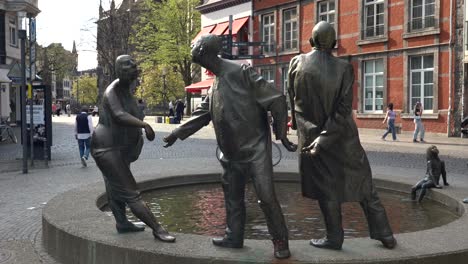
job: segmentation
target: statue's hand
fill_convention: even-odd
[[[320,150],[320,146],[317,141],[314,141],[308,146],[302,148],[301,151],[303,153],[308,153],[312,155],[316,155],[318,154]]]
[[[297,144],[292,143],[288,138],[283,138],[285,139],[281,139],[281,141],[283,145],[287,150],[291,152],[295,152],[297,149]]]
[[[146,136],[149,141],[153,141],[155,137],[155,133],[151,126],[150,125],[146,123],[146,124],[144,128]]]
[[[165,148],[169,147],[173,145],[177,139],[177,137],[171,133],[167,136],[163,138],[163,141],[168,144],[164,145]]]

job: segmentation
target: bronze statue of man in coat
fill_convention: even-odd
[[[297,146],[291,143],[286,136],[288,115],[285,97],[280,91],[276,89],[257,73],[252,67],[243,65],[218,57],[221,47],[220,37],[209,34],[200,38],[195,44],[192,50],[192,60],[215,74],[216,78],[209,94],[204,101],[192,115],[196,116],[180,126],[163,140],[167,143],[166,147],[171,145],[178,139],[185,139],[212,121],[218,145],[220,149],[224,154],[220,161],[224,171],[222,177],[222,184],[225,200],[227,228],[224,237],[212,239],[214,245],[223,247],[238,248],[243,247],[246,216],[244,198],[246,182],[251,179],[256,191],[261,208],[264,212],[269,232],[273,239],[275,258],[288,258],[290,254],[288,244],[288,230],[279,204],[276,197],[273,182],[271,132],[266,111],[270,111],[274,120],[273,127],[276,136],[289,151],[295,151]]]
[[[341,249],[344,238],[344,232],[342,227],[341,206],[343,202],[359,201],[367,219],[371,238],[381,241],[386,248],[394,248],[396,244],[385,210],[380,201],[372,181],[371,169],[365,152],[360,143],[357,127],[352,116],[353,84],[354,78],[353,67],[350,63],[334,57],[331,52],[336,43],[336,34],[334,28],[328,23],[322,21],[314,26],[310,40],[313,50],[309,53],[299,55],[293,58],[290,64],[288,76],[288,88],[292,109],[292,128],[297,129],[298,139],[298,146],[301,150],[299,157],[299,168],[302,181],[302,192],[305,197],[318,200],[324,219],[326,227],[326,237],[322,239],[314,239],[310,241],[311,245],[322,248]]]

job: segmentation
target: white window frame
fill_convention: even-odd
[[[281,67],[281,78],[283,93],[285,95],[287,94],[288,84],[288,75],[289,67],[288,65]]]
[[[410,13],[410,25],[409,27],[411,31],[426,30],[424,29],[430,28],[434,28],[436,25],[436,13],[437,9],[436,0],[419,0],[422,1],[421,6],[417,6],[422,8],[422,12],[421,17],[415,18],[421,20],[421,27],[414,28],[414,24],[415,19],[413,16],[414,12],[413,12],[415,7],[414,4],[414,0],[410,0],[410,4],[411,6],[409,11]],[[432,15],[426,15],[426,6],[430,6],[428,5],[433,5],[433,11]],[[427,18],[432,16],[433,20],[433,21],[431,25],[427,26],[426,23],[428,23]],[[432,1],[432,4],[427,2]]]
[[[17,47],[18,45],[18,40],[17,19],[17,18],[12,16],[10,17],[9,18],[9,36],[10,34],[9,40],[9,44],[12,46]]]
[[[298,21],[299,23],[298,16],[298,12],[297,7],[293,7],[293,8],[284,9],[282,12],[283,24],[282,22],[283,28],[282,32],[283,30],[282,43],[283,51],[287,51],[296,50],[298,49],[299,39],[299,33],[298,26],[299,28]],[[288,12],[294,12],[294,17],[291,13],[291,19],[287,20],[285,18],[285,14]],[[287,35],[290,35],[290,40],[287,40]],[[291,29],[290,31],[286,31],[289,26]],[[294,33],[295,31],[296,38],[294,38]]]
[[[384,109],[385,85],[385,59],[374,59],[372,60],[367,60],[362,62],[363,76],[363,98],[362,102],[363,102],[362,108],[364,113],[383,113]],[[367,88],[366,83],[367,77],[372,78],[372,83],[370,87],[372,87],[372,98],[371,96],[372,104],[372,109],[368,110],[366,108],[367,92]],[[377,98],[376,95],[378,86],[376,81],[379,76],[382,78],[382,83],[381,87],[382,93],[382,98]],[[376,63],[380,61],[382,64],[382,71],[376,72]],[[372,72],[366,72],[367,67],[366,66],[367,63],[373,63],[372,68],[373,68]],[[376,108],[377,102],[376,104],[377,99],[381,99],[382,101],[381,103],[382,109],[378,110]]]
[[[270,83],[274,83],[275,81],[275,70],[272,68],[265,67],[260,69],[260,74],[264,79]]]
[[[363,0],[364,2],[364,10],[363,15],[364,13],[363,26],[364,30],[363,35],[364,38],[374,38],[383,37],[385,34],[385,1],[383,0]],[[368,14],[368,10],[373,7],[374,14],[373,25],[369,27],[367,23]],[[383,16],[383,20],[382,24],[377,24],[377,19],[378,15],[382,15]],[[382,5],[382,13],[377,13],[378,5]],[[377,34],[377,28],[382,26],[382,30],[381,34]],[[368,35],[369,29],[370,28],[372,28],[372,35]],[[372,2],[367,2],[370,1]]]
[[[276,32],[275,23],[275,14],[273,13],[270,13],[262,15],[261,25],[262,41],[268,44],[263,48],[264,53],[271,53],[275,51],[275,30]],[[268,35],[264,34],[266,29],[268,30]],[[265,23],[266,18],[268,18],[268,22],[270,23]]]
[[[410,72],[409,77],[409,109],[412,109],[414,106],[413,102],[413,98],[417,98],[417,101],[421,102],[422,105],[425,113],[432,113],[436,99],[434,95],[435,95],[435,86],[436,84],[434,80],[436,74],[434,66],[436,62],[436,57],[432,54],[423,54],[419,55],[413,55],[409,57],[409,68]],[[420,94],[419,98],[417,97],[413,97],[413,73],[419,73],[421,78],[420,89]],[[421,57],[421,69],[412,69],[412,61],[411,63],[413,57]],[[430,56],[431,56],[433,61],[431,68],[424,68],[424,58]],[[424,85],[432,85],[432,96],[425,96],[425,92]],[[433,72],[432,80],[426,83],[424,76],[424,72]],[[432,105],[430,106],[425,105],[424,99],[431,98],[432,100]]]
[[[336,18],[337,20],[336,13],[336,5],[335,0],[325,0],[317,3],[317,22],[324,21],[328,22],[329,23],[334,26],[336,25]],[[326,5],[326,10],[325,12],[321,12],[321,7],[323,6]],[[334,10],[330,10],[330,6],[331,2],[334,6]],[[330,21],[330,15],[333,15],[334,19],[332,23]],[[324,17],[327,19],[322,19]]]

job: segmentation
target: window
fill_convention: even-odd
[[[283,50],[292,50],[297,49],[298,45],[298,23],[297,12],[296,8],[291,8],[293,9],[288,9],[284,11],[283,12]]]
[[[373,37],[384,36],[384,21],[385,17],[384,8],[384,0],[365,0],[364,13],[365,17],[364,18],[364,37],[368,38]]]
[[[283,87],[282,88],[283,94],[287,95],[288,83],[288,75],[289,67],[287,66],[283,67],[282,68],[282,72],[281,79]]]
[[[266,69],[261,69],[261,76],[266,80],[271,83],[274,83],[275,78],[274,77],[274,70],[272,69],[264,68]]]
[[[9,20],[9,25],[10,41],[10,45],[15,46],[17,46],[17,34],[16,21],[16,17],[10,17]]]
[[[334,26],[335,24],[335,2],[334,0],[330,0],[328,1],[324,1],[318,2],[318,9],[317,7],[318,12],[317,17],[318,17],[318,21],[325,21],[329,23]]]
[[[414,106],[418,101],[422,103],[424,109],[429,110],[433,110],[434,88],[434,55],[423,55],[421,56],[414,56],[410,57],[410,108]]]
[[[384,65],[382,58],[377,60],[370,60],[364,62],[364,88],[364,112],[383,112],[384,83],[384,70],[383,63]]]
[[[418,30],[427,28],[434,27],[436,19],[435,18],[435,0],[411,0],[411,16],[410,26],[411,30]]]
[[[272,52],[274,51],[275,35],[275,23],[274,14],[268,14],[262,16],[262,32],[263,36],[262,37],[262,41],[268,43],[266,44],[268,45],[264,46],[263,51],[267,53]]]

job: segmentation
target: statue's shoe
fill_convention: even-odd
[[[330,240],[326,238],[321,238],[323,239],[311,239],[310,242],[311,245],[320,248],[331,249],[336,250],[340,250],[342,247],[342,243],[335,242]]]
[[[171,243],[175,242],[176,238],[168,233],[162,226],[157,226],[159,227],[155,230],[153,232],[154,237],[159,240],[163,242],[166,242]]]
[[[389,249],[392,249],[396,247],[397,243],[397,242],[393,235],[389,235],[391,236],[383,237],[376,240],[380,240],[383,245],[383,246]]]
[[[290,257],[290,252],[288,244],[288,240],[278,240],[274,239],[273,241],[272,239],[274,246],[274,256],[278,259],[285,259]]]
[[[134,224],[130,222],[129,222],[125,224],[116,224],[116,228],[119,234],[120,233],[137,232],[139,232],[144,231],[145,227],[143,226],[137,226]]]
[[[234,241],[229,239],[225,237],[221,237],[217,238],[213,238],[212,240],[212,243],[216,246],[230,248],[242,248],[243,246],[243,241]]]

